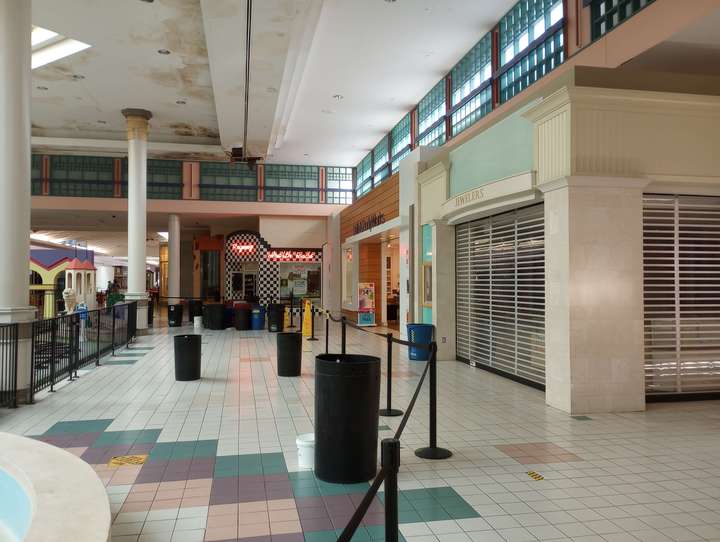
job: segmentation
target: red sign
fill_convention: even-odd
[[[250,244],[231,243],[231,249],[238,254],[249,254],[255,251],[255,246]]]
[[[310,261],[313,262],[318,260],[318,252],[310,250],[270,250],[267,254],[267,259],[270,261],[297,262],[306,262]]]

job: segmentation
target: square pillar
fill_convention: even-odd
[[[565,177],[539,186],[545,195],[546,294],[546,403],[571,414],[637,411],[645,409],[643,342],[643,285],[642,194],[648,180],[627,178]]]
[[[456,360],[455,337],[455,320],[456,316],[455,305],[456,296],[455,285],[455,228],[442,220],[435,220],[431,222],[433,251],[432,258],[433,325],[435,326],[435,335],[438,346],[437,361],[452,361]]]

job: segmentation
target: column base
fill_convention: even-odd
[[[142,292],[138,293],[125,293],[125,302],[137,302],[137,321],[136,319],[137,335],[139,336],[148,334],[148,313],[149,297],[147,292]]]

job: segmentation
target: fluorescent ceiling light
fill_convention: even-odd
[[[33,70],[85,50],[91,46],[82,42],[72,39],[67,38],[47,46],[32,53],[32,62],[31,66]]]
[[[157,232],[158,235],[167,241],[169,238],[169,233],[167,232]]]
[[[73,249],[70,245],[66,244],[67,239],[61,239],[53,237],[49,235],[33,232],[29,235],[31,239],[51,244],[59,245],[57,246],[68,249]],[[105,249],[95,246],[91,245],[87,245],[87,247],[76,247],[84,250],[86,249],[92,251],[97,254],[107,254],[107,251]]]
[[[59,35],[59,34],[53,31],[41,27],[33,26],[31,33],[31,44],[33,48],[34,48],[51,40]]]

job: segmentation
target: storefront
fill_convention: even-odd
[[[289,302],[291,295],[295,298],[310,298],[320,301],[322,284],[321,276],[322,264],[322,251],[317,249],[277,248],[271,247],[257,232],[247,231],[238,231],[227,236],[224,245],[224,297],[229,300],[239,300],[265,303],[278,302]]]
[[[398,330],[401,310],[400,304],[399,191],[399,174],[389,178],[340,214],[342,257],[342,311],[349,319],[364,325],[382,325]]]

